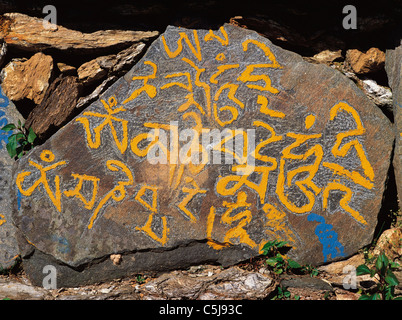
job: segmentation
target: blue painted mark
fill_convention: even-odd
[[[12,131],[4,132],[6,131],[0,130],[0,150],[3,149],[3,145],[2,141],[5,141],[6,145],[8,142],[8,140],[11,135],[12,135]],[[4,95],[2,90],[0,86],[0,108],[7,108],[7,107],[9,104],[9,99]],[[0,129],[1,128],[8,124],[8,122],[6,118],[1,118],[3,119],[0,119]],[[0,111],[0,118],[5,116],[5,112],[1,110]]]
[[[17,189],[17,199],[18,211],[20,211],[21,207],[21,203],[22,195],[19,189]]]
[[[333,229],[332,231],[333,225],[325,223],[325,218],[314,213],[312,213],[307,217],[308,221],[315,221],[319,222],[315,229],[315,233],[323,246],[324,263],[327,261],[328,255],[332,259],[339,257],[344,257],[344,248],[342,244],[338,240],[338,235]]]
[[[2,141],[4,141],[6,145],[8,142],[9,137],[14,133],[11,131],[5,132],[7,131],[0,130],[0,150],[3,149],[3,145]],[[6,118],[2,118],[4,119],[0,119],[0,128],[1,128],[8,124],[8,122]],[[0,118],[2,115],[2,111],[0,111]]]
[[[71,247],[69,241],[64,237],[60,237],[56,235],[52,235],[51,238],[51,240],[58,243],[57,246],[57,250],[62,253],[67,254],[71,252]]]

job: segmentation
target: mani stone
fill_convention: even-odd
[[[13,178],[14,190],[22,195],[19,207],[14,203],[15,221],[23,236],[19,237],[25,270],[35,284],[42,285],[44,265],[54,265],[57,271],[57,285],[72,286],[143,272],[160,271],[205,263],[217,263],[226,266],[260,255],[267,241],[287,241],[288,256],[302,264],[319,264],[348,257],[371,242],[381,204],[394,138],[390,122],[351,80],[327,66],[307,63],[300,56],[276,46],[255,32],[226,24],[218,30],[191,30],[169,26],[163,34],[153,42],[141,60],[123,77],[118,80],[97,100],[44,143],[19,160]],[[119,264],[113,263],[111,256],[121,254]]]
[[[399,202],[399,206],[401,209],[402,177],[402,40],[400,45],[394,49],[386,51],[385,68],[388,76],[389,84],[392,90],[393,104],[395,139],[395,148],[393,162]]]
[[[9,155],[6,148],[9,136],[14,132],[0,130],[0,271],[10,268],[14,265],[19,254],[18,244],[16,238],[16,230],[12,220],[12,181],[12,167],[15,162]],[[0,129],[9,123],[17,124],[19,119],[21,122],[23,119],[12,102],[8,99],[0,86]]]

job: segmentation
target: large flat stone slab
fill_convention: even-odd
[[[255,32],[224,24],[219,30],[192,30],[170,27],[152,44],[142,59],[95,102],[42,145],[20,160],[14,176],[15,190],[23,194],[19,208],[15,205],[15,220],[23,235],[20,244],[26,254],[24,265],[33,282],[41,283],[43,265],[57,265],[59,285],[74,285],[142,271],[163,270],[208,262],[232,264],[260,254],[265,242],[276,239],[287,241],[290,248],[288,255],[301,263],[319,264],[349,256],[371,241],[381,203],[394,137],[390,122],[351,80],[327,66],[307,63],[297,54],[281,49]],[[123,254],[121,264],[113,264],[108,256],[117,253]]]

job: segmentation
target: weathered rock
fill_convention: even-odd
[[[7,45],[3,38],[2,40],[0,37],[0,67],[2,67],[5,60],[6,55],[7,51]]]
[[[4,38],[9,47],[29,51],[42,51],[49,49],[67,50],[82,53],[101,53],[107,51],[118,49],[123,49],[137,42],[150,40],[158,35],[158,31],[135,31],[107,30],[97,31],[93,33],[82,33],[78,31],[68,29],[61,26],[55,26],[55,29],[45,29],[43,26],[43,19],[32,17],[19,13],[5,13],[1,21],[3,25],[7,24],[0,29],[0,37]]]
[[[346,52],[346,61],[357,74],[366,74],[374,72],[379,70],[384,67],[385,59],[385,53],[377,48],[371,48],[365,53],[364,53],[356,49],[351,49]]]
[[[121,76],[129,70],[139,59],[139,57],[143,52],[145,48],[145,43],[136,43],[128,48],[123,50],[117,54],[113,58],[113,63],[110,72],[112,75]]]
[[[332,50],[325,50],[313,56],[313,59],[318,62],[323,63],[330,63],[334,61],[342,58],[342,50],[330,51]]]
[[[77,81],[77,77],[69,76],[65,77],[62,75],[55,79],[52,83],[44,96],[43,101],[32,110],[29,115],[26,122],[26,127],[31,127],[40,139],[46,139],[59,128],[66,123],[73,117],[77,102],[81,93],[81,84]]]
[[[0,279],[0,300],[8,299],[15,300],[42,300],[46,298],[48,294],[46,290],[42,288],[31,286],[33,285],[23,283],[13,280]]]
[[[20,245],[24,252],[24,268],[34,283],[41,283],[43,265],[57,265],[59,285],[73,285],[145,271],[157,271],[210,262],[228,265],[259,255],[266,241],[277,239],[289,242],[288,256],[301,263],[319,264],[349,256],[372,240],[383,193],[394,137],[389,121],[352,81],[325,65],[307,63],[298,55],[280,48],[254,32],[228,24],[216,31],[197,30],[169,27],[161,37],[153,42],[145,55],[127,74],[112,85],[100,98],[43,144],[20,160],[14,176],[15,187],[22,195],[20,210],[15,209],[15,220],[22,233]],[[111,254],[122,254],[122,262],[116,266],[109,258]],[[202,157],[203,162],[189,157],[191,152]]]
[[[377,84],[376,81],[369,79],[364,79],[366,80],[362,80],[362,83],[363,89],[368,97],[377,105],[381,108],[385,108],[390,109],[391,113],[392,111],[392,93],[390,89],[386,87]]]
[[[402,66],[402,41],[401,45],[392,50],[387,50],[386,53],[385,69],[387,73],[389,84],[392,90],[393,100],[394,128],[396,136],[393,163],[396,183],[398,192],[399,206],[401,209],[402,193]]]
[[[103,80],[101,84],[96,87],[89,95],[82,97],[79,98],[76,107],[78,109],[82,109],[86,106],[98,99],[101,93],[105,91],[109,86],[117,80],[117,76],[111,76]]]
[[[77,71],[79,80],[85,85],[90,85],[95,82],[105,78],[115,76],[119,76],[123,75],[122,72],[127,71],[138,61],[138,56],[141,54],[145,47],[145,43],[136,43],[128,48],[114,55],[102,56],[96,58],[92,60],[85,63],[79,67]]]
[[[40,52],[35,54],[28,60],[13,60],[2,70],[1,75],[2,87],[8,98],[14,101],[18,101],[26,98],[31,100],[36,104],[41,103],[51,80],[53,69],[53,58]]]
[[[110,257],[110,258],[112,261],[114,265],[119,265],[121,261],[122,257],[120,254],[112,254]]]
[[[45,139],[55,132],[76,114],[81,109],[98,98],[101,93],[117,79],[117,76],[121,76],[124,71],[128,71],[138,59],[138,57],[145,48],[145,43],[137,43],[115,55],[103,56],[99,57],[84,64],[76,71],[73,67],[62,64],[58,64],[59,70],[61,67],[62,75],[51,84],[41,104],[36,107],[29,115],[27,121],[27,126],[32,126],[35,132],[41,139]],[[88,96],[82,96],[83,86],[90,86],[100,82],[102,81]],[[78,78],[71,76],[66,77],[64,75],[78,73]]]
[[[381,254],[381,253],[385,253],[388,258],[393,261],[398,258],[402,258],[402,227],[397,228],[391,228],[384,231],[379,238],[373,251],[373,255],[377,256]]]
[[[73,66],[71,66],[61,62],[57,63],[57,65],[60,72],[66,76],[72,76],[77,75],[77,69]]]
[[[311,277],[307,275],[307,276],[298,277],[292,276],[285,276],[280,282],[280,286],[290,292],[292,299],[296,296],[303,296],[303,300],[334,300],[334,296],[335,296],[333,287],[328,283],[320,279]]]
[[[243,270],[237,267],[231,267],[221,271],[216,267],[208,269],[208,272],[201,272],[197,274],[192,274],[182,271],[174,271],[163,275],[143,285],[138,287],[137,292],[144,295],[144,299],[179,299],[202,300],[227,300],[225,299],[236,300],[245,299],[249,300],[266,298],[275,288],[273,279],[265,274]]]
[[[318,267],[319,275],[331,283],[332,287],[337,288],[342,288],[346,291],[346,285],[352,285],[351,281],[355,281],[356,288],[366,288],[367,283],[371,281],[370,275],[360,275],[352,279],[352,272],[354,272],[358,266],[366,263],[363,252],[353,256],[348,259],[331,263],[330,264]],[[352,289],[349,286],[348,289]]]
[[[99,63],[98,62],[99,58],[98,58],[96,59],[95,59],[85,63],[79,67],[77,71],[78,77],[79,80],[84,84],[89,85],[96,81],[100,80],[101,79],[108,74],[108,69],[101,67]],[[107,59],[106,57],[105,60]]]
[[[356,254],[348,259],[331,263],[327,265],[321,266],[317,269],[321,272],[325,272],[331,275],[338,275],[336,276],[342,275],[342,278],[344,278],[344,268],[348,266],[352,266],[356,268],[360,265],[365,263],[364,256],[363,254]],[[341,280],[340,284],[343,284]],[[339,284],[339,283],[335,282],[335,283]]]
[[[9,268],[14,265],[19,254],[18,244],[16,238],[16,230],[12,220],[12,203],[11,199],[13,195],[12,191],[12,167],[15,161],[9,157],[6,147],[9,137],[13,133],[9,131],[7,132],[0,130],[0,270]],[[15,107],[13,103],[9,100],[0,87],[0,129],[10,123],[18,124],[18,120],[22,121],[23,119]],[[19,203],[19,197],[17,194],[17,202]]]

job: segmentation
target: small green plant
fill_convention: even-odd
[[[310,274],[311,277],[317,276],[319,273],[319,271],[317,269],[310,265],[305,265],[301,267],[301,271],[306,274]]]
[[[17,125],[10,123],[4,126],[4,127],[0,129],[6,132],[13,130],[18,131],[9,136],[8,141],[6,147],[10,157],[14,159],[15,157],[20,158],[24,155],[36,145],[37,137],[35,133],[32,128],[26,128],[24,123],[23,125],[19,119]]]
[[[291,293],[292,292],[288,291],[287,287],[279,286],[277,288],[277,294],[274,296],[273,296],[271,300],[291,300]],[[294,295],[293,299],[296,300],[300,300],[300,296],[296,295]]]
[[[360,275],[369,274],[372,278],[377,276],[378,280],[377,287],[377,292],[370,294],[364,294],[360,296],[359,300],[402,300],[402,296],[396,297],[394,291],[399,282],[395,275],[393,271],[399,268],[400,264],[390,261],[384,253],[381,253],[377,258],[374,264],[371,268],[365,264],[359,265],[356,270],[356,275]]]
[[[323,298],[325,299],[323,300],[330,300],[331,294],[331,292],[329,291],[325,291],[324,294]]]
[[[269,241],[263,246],[262,250],[262,254],[268,256],[267,261],[266,259],[266,264],[270,266],[276,274],[281,274],[290,270],[291,269],[300,269],[303,267],[298,263],[290,258],[286,258],[281,254],[280,249],[285,247],[288,241],[284,241],[272,240],[274,241]]]
[[[141,275],[137,275],[135,279],[138,284],[142,284],[146,282],[145,278]]]

